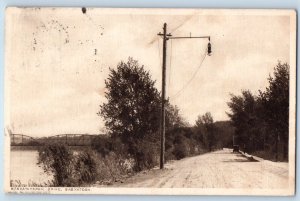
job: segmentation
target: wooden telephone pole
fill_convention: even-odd
[[[165,148],[165,97],[166,79],[166,59],[167,45],[167,41],[170,39],[183,39],[202,38],[206,38],[209,40],[208,47],[208,55],[212,54],[211,53],[211,47],[210,40],[210,36],[191,37],[191,35],[188,37],[172,37],[171,33],[167,34],[167,23],[164,23],[163,29],[163,33],[158,33],[159,36],[162,36],[163,40],[163,44],[162,67],[162,87],[161,106],[161,123],[160,127],[161,131],[161,141],[160,160],[160,169],[163,169],[164,167],[164,162],[165,156],[164,158]]]
[[[163,37],[163,53],[162,72],[162,87],[161,106],[161,127],[160,125],[161,133],[161,141],[160,160],[160,169],[163,169],[164,167],[164,161],[165,143],[165,97],[166,79],[166,58],[167,42],[167,25],[168,24],[164,23],[163,32],[163,34],[159,33],[158,35],[162,35]],[[169,37],[171,35],[169,34],[168,34]]]

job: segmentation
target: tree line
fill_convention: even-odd
[[[234,141],[243,151],[255,154],[264,158],[277,161],[279,160],[284,161],[288,160],[289,128],[289,64],[279,62],[274,69],[273,75],[270,75],[268,79],[268,85],[264,91],[259,90],[258,95],[254,95],[251,91],[247,90],[242,91],[241,95],[232,95],[228,105],[231,111],[228,114],[235,129]]]

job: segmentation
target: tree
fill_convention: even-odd
[[[100,106],[100,111],[98,115],[104,118],[106,126],[111,133],[120,135],[124,135],[127,137],[132,137],[142,139],[145,135],[157,132],[159,125],[159,94],[156,88],[154,87],[155,81],[152,81],[151,77],[148,72],[144,70],[144,66],[140,66],[136,60],[129,58],[127,62],[120,62],[115,70],[110,68],[109,78],[105,82],[107,91],[105,94],[107,101]]]
[[[235,130],[235,129],[232,125],[231,121],[218,121],[214,123],[214,124],[216,128],[216,132],[215,136],[216,140],[216,146],[217,148],[232,147],[233,143],[232,144],[233,137]]]
[[[198,131],[200,131],[199,134],[201,135],[200,139],[201,139],[208,149],[210,151],[212,151],[212,148],[215,143],[215,131],[216,131],[214,123],[213,118],[210,112],[208,112],[201,116],[198,116],[198,118],[196,121],[195,125]]]
[[[274,73],[273,77],[269,76],[268,80],[270,85],[267,87],[265,92],[260,92],[260,98],[263,106],[263,110],[268,129],[273,133],[273,138],[275,138],[276,148],[276,160],[278,160],[278,144],[281,140],[284,146],[283,151],[284,158],[288,158],[288,147],[289,131],[288,133],[289,127],[289,65],[286,63],[283,64],[279,61],[277,65],[274,69]]]
[[[283,153],[283,159],[288,159],[289,119],[289,66],[287,63],[281,64],[280,61],[274,69],[274,75],[268,77],[269,85],[265,91],[259,91],[259,95],[255,96],[248,90],[243,91],[241,96],[232,95],[228,105],[232,113],[227,113],[230,118],[235,129],[235,134],[241,146],[246,145],[247,152],[254,152],[258,150],[264,150],[264,156],[270,159],[274,159],[274,151],[275,153],[275,160],[277,161],[280,153]],[[265,149],[267,145],[268,150]]]
[[[161,101],[160,94],[155,87],[155,81],[152,80],[149,72],[144,70],[144,66],[138,64],[136,60],[129,58],[127,62],[120,62],[115,69],[110,68],[109,78],[105,80],[106,89],[107,91],[105,94],[107,101],[100,106],[100,110],[97,114],[104,118],[106,126],[113,140],[121,138],[122,143],[126,145],[127,155],[135,160],[135,165],[134,169],[137,171],[147,168],[153,167],[158,161],[159,152],[160,148],[159,143],[160,137],[159,132],[161,116]],[[166,128],[167,132],[175,128],[183,126],[185,124],[179,113],[179,109],[175,106],[171,105],[167,99],[166,102]],[[124,152],[124,148],[120,149]]]
[[[145,168],[152,168],[156,163],[156,159],[159,153],[159,144],[160,106],[160,95],[155,86],[155,81],[152,80],[150,75],[138,61],[129,58],[127,62],[122,61],[118,64],[116,69],[110,68],[109,76],[105,83],[107,91],[105,95],[107,102],[102,104],[98,113],[98,115],[104,118],[106,127],[113,138],[116,139],[116,136],[120,137],[123,144],[126,145],[126,149],[129,157],[135,159],[134,170],[139,171]]]
[[[238,142],[239,145],[245,149],[247,149],[243,151],[251,152],[255,151],[257,146],[260,130],[259,124],[259,120],[257,114],[257,110],[258,106],[257,97],[252,94],[249,90],[244,90],[240,96],[231,95],[231,102],[227,103],[230,109],[231,109],[231,113],[226,113],[231,119],[233,124],[236,129],[235,134],[235,138]]]
[[[188,126],[187,125],[187,124],[182,117],[181,117],[179,108],[175,105],[176,106],[171,105],[169,101],[167,100],[165,105],[166,107],[166,130],[171,130],[175,128],[184,127]]]

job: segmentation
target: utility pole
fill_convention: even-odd
[[[162,87],[161,106],[161,127],[160,125],[161,133],[161,141],[160,160],[160,169],[163,169],[164,167],[164,161],[165,143],[165,97],[166,79],[166,58],[167,42],[168,38],[167,37],[167,25],[168,24],[164,23],[163,32],[163,34],[159,33],[158,35],[162,35],[163,37],[163,53],[162,72]],[[169,33],[168,36],[171,36]]]
[[[162,87],[161,106],[161,123],[160,125],[161,139],[160,162],[160,169],[164,169],[164,162],[165,156],[164,158],[165,148],[165,96],[166,78],[166,59],[167,45],[167,41],[170,39],[183,39],[202,38],[206,38],[209,40],[208,47],[208,54],[210,57],[211,51],[210,36],[206,36],[192,37],[190,32],[190,37],[172,37],[171,33],[167,34],[167,23],[164,23],[163,29],[163,33],[159,32],[158,35],[163,37],[163,44],[162,73]]]

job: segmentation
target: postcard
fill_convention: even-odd
[[[192,195],[269,195],[290,196],[295,194],[296,46],[296,14],[295,10],[255,9],[181,9],[117,8],[7,7],[5,17],[5,161],[5,191],[9,193],[92,194]]]

